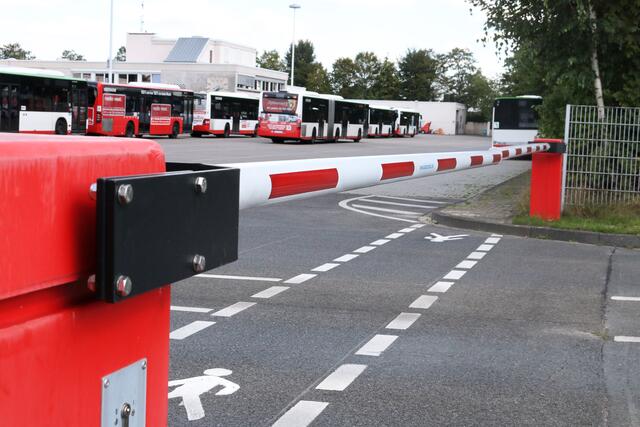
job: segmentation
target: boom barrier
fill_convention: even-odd
[[[161,147],[153,141],[64,136],[0,134],[0,283],[0,412],[3,425],[37,426],[48,425],[81,426],[166,426],[169,349],[170,288],[169,284],[238,259],[238,214],[240,209],[449,172],[501,164],[503,160],[531,154],[535,157],[553,151],[554,142],[539,142],[484,151],[357,157],[230,164],[219,166],[166,163]],[[545,190],[535,195],[544,199]]]

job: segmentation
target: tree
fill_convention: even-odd
[[[265,51],[258,57],[256,62],[258,67],[271,70],[282,71],[286,71],[286,66],[284,63],[277,50],[268,50],[270,51]]]
[[[599,1],[587,0],[560,0],[541,2],[537,0],[466,0],[484,11],[487,16],[484,40],[493,39],[499,49],[513,54],[503,81],[514,78],[518,81],[513,83],[507,82],[506,87],[530,87],[539,90],[544,99],[540,112],[540,122],[543,132],[549,136],[561,136],[563,132],[564,104],[595,103],[601,108],[606,103],[612,105],[640,105],[640,31],[640,3],[636,0]]]
[[[468,90],[471,82],[471,78],[477,73],[476,61],[472,53],[466,49],[454,48],[448,53],[443,55],[439,55],[439,68],[437,84],[444,101],[459,102],[469,105]]]
[[[31,52],[22,48],[19,43],[10,43],[3,45],[0,49],[0,59],[7,59],[30,60],[35,59],[35,56],[32,55]]]
[[[470,76],[464,94],[465,105],[471,110],[475,112],[476,120],[485,122],[491,121],[493,105],[495,99],[498,94],[497,83],[488,79],[483,74],[478,70]]]
[[[381,63],[378,75],[372,86],[373,98],[385,100],[397,100],[400,96],[400,80],[398,75],[398,71],[394,63],[385,58],[383,62]]]
[[[116,54],[115,60],[119,62],[126,62],[126,48],[125,46],[121,46],[118,50]]]
[[[305,40],[301,40],[296,44],[295,53],[295,57],[294,82],[296,86],[307,86],[308,75],[313,71],[316,63],[314,48],[312,42]],[[291,46],[285,56],[285,71],[289,74],[291,74]]]
[[[421,49],[421,50],[410,49],[399,62],[400,92],[401,97],[409,100],[430,101],[436,99],[436,91],[435,84],[438,74],[438,62],[432,50]]]
[[[375,84],[379,77],[381,68],[381,63],[375,54],[371,52],[361,52],[356,55],[354,63],[355,65],[355,88],[358,99],[373,99],[377,97],[373,90]]]
[[[86,60],[83,55],[79,54],[78,54],[73,50],[64,50],[62,53],[62,58],[67,60],[74,61],[84,61]]]
[[[329,74],[325,68],[319,63],[314,63],[311,68],[308,74],[306,86],[308,90],[317,92],[322,93],[329,93],[332,91],[331,82]]]
[[[343,57],[344,58],[339,58],[334,62],[331,75],[331,83],[333,90],[333,92],[346,98],[357,98],[356,87],[356,64],[351,58]]]

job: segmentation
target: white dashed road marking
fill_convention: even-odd
[[[316,274],[301,274],[285,281],[284,283],[291,284],[300,284],[309,280],[317,276]]]
[[[385,327],[387,329],[406,330],[422,315],[418,313],[405,313],[401,313]]]
[[[391,240],[384,239],[380,239],[370,243],[370,245],[379,246],[383,245],[389,242]]]
[[[396,239],[403,236],[405,234],[401,233],[393,233],[385,237],[385,239]]]
[[[419,297],[414,301],[414,302],[410,304],[409,308],[423,309],[427,309],[431,307],[431,306],[438,298],[437,296],[427,295],[423,295]]]
[[[615,342],[636,343],[640,343],[640,337],[628,336],[615,336],[614,339]]]
[[[486,252],[473,252],[466,258],[473,260],[479,260],[483,259],[486,254]]]
[[[477,263],[477,261],[475,261],[465,260],[461,262],[454,268],[466,269],[470,269],[474,267]]]
[[[315,389],[331,391],[344,391],[367,367],[367,365],[357,364],[344,364],[339,367],[319,384]]]
[[[376,335],[364,345],[355,353],[356,355],[373,356],[379,356],[399,337],[392,335],[381,335]]]
[[[272,427],[306,427],[330,404],[327,402],[307,401],[301,400],[274,423]]]
[[[212,316],[225,317],[230,317],[246,309],[251,307],[257,303],[254,302],[239,302],[232,305],[222,309],[210,315]]]
[[[376,248],[373,246],[364,246],[362,247],[357,249],[352,252],[356,253],[363,254],[371,251]]]
[[[338,258],[334,259],[334,262],[347,262],[352,260],[358,257],[360,255],[354,254],[346,254]]]
[[[208,321],[194,321],[180,328],[175,330],[170,333],[170,339],[176,340],[180,340],[184,339],[213,325],[216,322]]]
[[[611,300],[620,301],[639,302],[640,302],[640,297],[629,297],[617,296],[613,296],[612,295]]]
[[[193,307],[175,306],[170,306],[170,310],[173,311],[183,312],[204,313],[208,313],[208,312],[212,311],[212,309],[206,308]]]
[[[448,274],[444,276],[444,279],[449,280],[457,280],[459,279],[466,274],[466,271],[460,270],[451,270]]]
[[[490,244],[497,244],[501,239],[497,237],[490,237],[485,240],[485,243]]]
[[[398,231],[401,233],[408,233],[412,232],[416,230],[416,228],[408,227],[409,228],[405,228]]]
[[[210,278],[230,280],[237,280],[256,281],[275,282],[279,282],[283,279],[277,278],[260,277],[244,276],[226,275],[204,274],[199,274],[195,277]]]
[[[428,289],[428,292],[432,292],[441,293],[447,292],[449,289],[454,283],[455,282],[439,281],[438,282],[434,284],[431,288]]]
[[[414,224],[416,225],[412,225],[411,228],[420,229],[418,228],[422,228],[426,225],[424,224]]]
[[[481,251],[485,252],[489,251],[494,247],[493,245],[483,244],[476,249],[476,251]]]
[[[326,272],[340,265],[341,264],[335,263],[326,263],[324,264],[312,269],[311,271],[320,272]]]
[[[289,289],[291,288],[284,286],[274,286],[266,289],[253,295],[252,294],[252,298],[256,298],[267,299],[272,297],[280,293]]]

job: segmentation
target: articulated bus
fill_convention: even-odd
[[[68,78],[59,72],[15,67],[0,67],[0,132],[17,132],[47,134],[85,133],[87,124],[87,81]]]
[[[533,141],[538,133],[537,112],[535,108],[542,103],[542,97],[531,95],[526,96],[506,97],[497,98],[494,102],[492,140],[494,146],[502,146],[518,144],[524,144],[530,141]]]
[[[414,110],[396,108],[397,116],[395,123],[394,134],[396,136],[402,137],[407,136],[414,137],[418,132],[420,125],[421,116],[420,113]]]
[[[199,137],[203,135],[210,134],[222,137],[227,137],[231,135],[242,135],[257,136],[258,132],[259,105],[260,101],[259,95],[255,94],[234,92],[211,92],[206,95],[205,105],[206,107],[205,117],[202,123],[194,126],[192,132],[192,136]]]
[[[131,137],[135,136],[140,137],[146,134],[155,136],[165,135],[175,139],[179,134],[191,131],[193,118],[193,103],[194,95],[192,91],[184,90],[177,85],[136,83],[131,85],[112,84],[92,81],[89,85],[89,108],[87,134]]]
[[[369,137],[389,137],[393,135],[397,116],[397,111],[391,107],[371,105],[369,109],[368,134]]]
[[[273,142],[282,142],[286,140],[308,141],[312,142],[321,140],[334,141],[345,139],[358,141],[367,133],[368,105],[363,103],[344,100],[341,96],[327,95],[304,91],[299,93],[282,91],[280,92],[263,92],[259,129],[258,134],[263,137],[271,138]]]

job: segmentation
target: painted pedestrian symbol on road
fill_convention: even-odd
[[[444,236],[437,233],[430,233],[431,235],[430,236],[426,236],[425,239],[429,240],[433,243],[440,243],[457,240],[461,240],[465,237],[467,237],[470,235],[464,234],[458,235]]]
[[[225,369],[218,368],[204,370],[204,375],[180,380],[169,381],[168,386],[171,387],[178,386],[172,391],[168,393],[168,399],[177,398],[183,399],[180,405],[184,406],[186,411],[188,420],[190,421],[204,418],[205,412],[200,397],[201,395],[209,392],[219,386],[223,388],[214,394],[217,396],[230,395],[234,393],[240,388],[239,385],[222,377],[230,375],[233,371]]]

